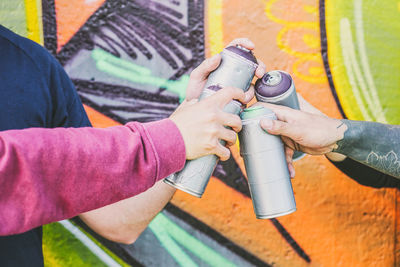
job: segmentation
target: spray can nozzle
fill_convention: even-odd
[[[262,79],[263,83],[270,86],[274,86],[279,84],[282,80],[282,76],[280,72],[276,71],[269,71]]]
[[[236,47],[244,51],[249,52],[250,52],[250,50],[240,45],[236,45]]]

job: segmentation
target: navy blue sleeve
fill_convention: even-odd
[[[52,62],[50,72],[49,87],[51,94],[53,106],[52,121],[53,123],[52,127],[82,127],[91,126],[91,124],[84,109],[78,94],[72,82],[62,67],[55,58],[52,57]]]
[[[34,127],[44,127],[48,128],[61,127],[74,127],[91,126],[82,104],[73,84],[64,70],[57,60],[43,47],[36,43],[26,38],[17,35],[0,25],[0,108],[2,112],[2,116],[0,116],[0,130],[19,129]]]
[[[344,161],[340,162],[335,162],[331,161],[334,165],[344,173],[357,182],[362,185],[377,188],[400,188],[400,180],[392,176],[383,173],[368,166],[358,162],[352,159],[347,157]]]

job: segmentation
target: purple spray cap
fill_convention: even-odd
[[[225,49],[239,55],[252,62],[256,64],[257,64],[257,61],[255,57],[251,51],[251,50],[245,48],[239,45],[235,45],[237,46],[230,46],[226,48]]]
[[[271,71],[266,73],[263,77],[257,80],[255,84],[255,90],[257,94],[263,97],[275,97],[284,94],[290,88],[292,83],[292,79],[290,75],[282,71]]]

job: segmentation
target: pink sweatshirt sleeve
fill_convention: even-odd
[[[103,129],[87,128],[61,128],[51,129],[35,128],[0,132],[0,235],[8,235],[24,232],[37,226],[72,217],[84,212],[101,207],[138,194],[148,189],[157,181],[183,168],[185,161],[185,146],[181,135],[175,124],[169,119],[143,124],[133,122],[126,125]]]

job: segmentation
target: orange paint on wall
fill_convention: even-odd
[[[55,0],[55,5],[57,21],[57,30],[58,50],[70,40],[70,39],[79,29],[96,10],[106,1],[104,0]]]
[[[104,128],[108,127],[121,125],[119,122],[115,121],[99,112],[92,108],[86,105],[84,105],[85,110],[93,126],[93,127],[100,128]]]

